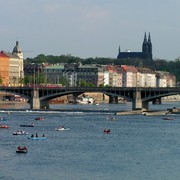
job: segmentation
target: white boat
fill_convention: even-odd
[[[29,133],[25,131],[17,131],[12,134],[14,135],[28,135]]]
[[[78,97],[75,101],[75,103],[84,104],[93,104],[94,102],[94,98],[87,96],[81,96],[83,97]]]
[[[59,126],[61,127],[55,128],[55,131],[61,131],[70,130],[70,128],[66,128],[63,126]]]

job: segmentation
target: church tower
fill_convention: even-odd
[[[146,35],[146,33],[145,31],[144,40],[142,46],[142,52],[146,54],[148,53],[148,43]]]
[[[20,42],[16,41],[16,44],[14,48],[13,47],[13,51],[12,54],[17,56],[17,58],[13,58],[9,61],[13,63],[12,64],[10,63],[11,65],[9,66],[14,66],[12,65],[17,64],[18,69],[17,72],[18,70],[18,75],[16,79],[18,80],[18,83],[22,85],[23,84],[24,74],[24,66],[23,57],[23,53],[19,45],[19,43]],[[13,67],[12,69],[14,69]]]
[[[17,55],[20,59],[23,59],[23,53],[20,47],[19,48],[19,43],[20,42],[16,41],[16,44],[14,48],[13,49],[12,55],[13,54]]]
[[[150,34],[149,32],[148,41],[148,50],[149,58],[153,59],[152,58],[152,46]]]

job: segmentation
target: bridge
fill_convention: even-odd
[[[31,109],[49,109],[49,105],[48,101],[55,98],[62,96],[71,94],[75,97],[86,92],[101,93],[106,95],[109,96],[110,102],[110,103],[114,101],[117,102],[118,97],[119,97],[123,98],[128,100],[126,101],[132,102],[132,110],[148,110],[149,108],[149,102],[152,101],[158,100],[160,101],[162,97],[163,97],[180,94],[180,87],[168,87],[164,88],[160,87],[159,88],[143,87],[102,87],[104,88],[98,87],[56,87],[52,88],[44,87],[0,87],[0,91],[19,95],[23,97],[27,98]]]

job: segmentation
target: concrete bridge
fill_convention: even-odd
[[[109,95],[110,103],[114,102],[118,102],[118,97],[120,97],[126,99],[131,102],[132,102],[132,110],[148,110],[149,108],[149,102],[151,101],[155,102],[156,100],[160,101],[162,97],[180,94],[180,87],[161,88],[157,88],[133,87],[102,87],[104,88],[96,87],[56,87],[52,88],[42,87],[34,87],[36,88],[30,87],[0,87],[0,91],[4,92],[8,92],[13,94],[17,94],[28,99],[30,104],[31,109],[49,109],[49,105],[48,101],[55,98],[66,95],[71,94],[75,97],[86,92],[91,92],[95,93],[96,92],[106,94],[108,97]]]

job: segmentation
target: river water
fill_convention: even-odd
[[[7,110],[10,114],[3,110],[0,111],[0,115],[7,118],[8,120],[0,123],[10,125],[10,129],[0,129],[0,179],[7,180],[65,180],[158,180],[180,180],[180,114],[172,115],[174,121],[168,121],[162,120],[163,116],[125,115],[119,116],[115,116],[114,113],[123,110],[131,110],[131,104],[100,104],[99,106],[91,105],[51,105],[52,111],[38,111],[34,112],[30,111],[13,111]],[[155,110],[171,108],[175,106],[180,108],[180,102],[175,103],[165,103],[161,105],[152,105],[151,108]],[[41,141],[29,140],[30,135],[35,133],[40,135],[45,134],[48,139]],[[18,145],[27,146],[28,150],[28,154],[16,154],[16,148]],[[24,130],[30,133],[29,135],[19,136],[13,136],[12,133],[18,130]],[[53,130],[62,124],[70,131],[55,131]],[[20,127],[21,124],[34,123],[36,127]],[[35,118],[41,116],[45,117],[45,121],[36,121]],[[104,134],[103,131],[106,128],[111,129],[111,134]],[[60,111],[53,111],[53,109],[60,109]],[[109,117],[115,117],[114,121]]]

